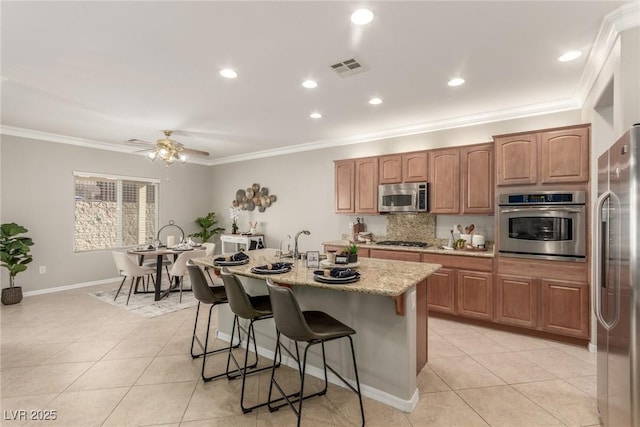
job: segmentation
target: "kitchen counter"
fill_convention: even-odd
[[[435,246],[431,246],[426,248],[388,245],[379,245],[374,242],[370,243],[356,242],[355,244],[359,247],[363,248],[407,252],[415,252],[429,254],[439,254],[457,256],[466,256],[488,258],[495,258],[493,247],[486,251],[468,250],[452,250],[442,249]],[[349,246],[352,242],[345,240],[336,240],[321,243],[326,246]]]
[[[270,275],[258,274],[251,272],[252,267],[264,265],[268,262],[291,262],[292,260],[274,258],[275,252],[271,249],[250,251],[251,261],[247,264],[239,266],[227,267],[232,273],[261,280],[270,277],[281,284],[300,286],[308,286],[344,292],[354,292],[393,297],[400,296],[412,287],[424,280],[442,266],[438,264],[420,263],[367,258],[363,257],[359,258],[360,265],[357,269],[361,275],[360,280],[353,283],[341,285],[319,283],[313,279],[314,271],[323,268],[307,268],[304,261],[298,259],[290,272],[284,274]],[[197,263],[211,267],[213,265],[210,258],[195,259]]]
[[[248,252],[250,263],[240,266],[228,267],[240,280],[246,291],[251,295],[267,295],[265,278],[270,277],[275,283],[290,287],[303,310],[321,310],[355,329],[354,344],[363,395],[407,412],[413,411],[419,399],[419,392],[417,388],[417,374],[426,363],[428,326],[427,305],[427,277],[440,268],[439,264],[364,258],[359,259],[360,264],[357,268],[361,275],[360,280],[351,284],[337,285],[318,283],[313,280],[313,272],[317,268],[307,268],[303,260],[296,262],[290,272],[282,274],[260,275],[251,272],[251,267],[276,261],[273,248]],[[340,340],[327,346],[327,362],[348,379],[354,378],[348,341]],[[276,332],[273,320],[266,320],[254,324],[259,354],[272,358],[274,353]],[[227,304],[219,305],[218,324],[218,338],[229,341],[234,316]],[[321,379],[324,375],[321,350],[312,348],[309,355],[307,373]],[[212,266],[212,258],[196,258],[195,262],[201,265]],[[298,368],[295,361],[283,357],[283,363]],[[295,353],[294,344],[285,339],[284,343]],[[329,381],[338,385],[342,384],[330,375]]]

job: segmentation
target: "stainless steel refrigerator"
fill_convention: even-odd
[[[596,268],[595,309],[598,320],[597,349],[597,383],[598,407],[603,424],[607,427],[640,427],[640,221],[640,124],[636,124],[607,151],[598,159],[598,188],[596,244],[597,252],[594,262]]]

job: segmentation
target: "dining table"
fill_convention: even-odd
[[[170,283],[168,288],[162,291],[162,280],[163,258],[167,255],[172,255],[174,262],[182,252],[189,251],[200,248],[199,246],[190,246],[183,249],[161,247],[157,248],[139,248],[130,250],[127,252],[138,256],[138,261],[139,265],[143,265],[145,257],[156,256],[156,275],[154,287],[154,300],[159,301],[173,291],[178,289],[179,285],[179,278],[175,278],[173,283]],[[139,279],[138,277],[136,284],[136,289],[135,293],[144,293],[144,291],[137,291]]]

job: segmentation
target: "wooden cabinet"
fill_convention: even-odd
[[[428,181],[427,168],[428,151],[413,152],[381,156],[379,158],[379,184],[389,184],[407,182],[424,182]]]
[[[378,157],[356,159],[355,164],[355,213],[365,213],[374,214],[378,213],[377,203],[378,203]]]
[[[355,160],[341,160],[334,162],[335,178],[335,213],[355,213]]]
[[[496,163],[496,181],[498,186],[507,185],[523,185],[589,182],[589,151],[590,125],[579,125],[564,128],[550,129],[519,134],[494,136]]]
[[[335,175],[335,213],[360,213],[377,214],[378,180],[378,157],[364,158],[334,161]]]
[[[489,273],[464,270],[457,271],[456,285],[457,297],[457,313],[462,316],[487,320],[493,320],[493,274]]]
[[[430,159],[429,212],[435,214],[444,214],[459,213],[460,209],[460,196],[459,192],[460,184],[460,148],[436,150],[430,152]]]
[[[585,283],[574,282],[558,280],[541,279],[542,307],[542,329],[549,332],[584,338],[589,338],[589,286]]]
[[[429,310],[434,311],[455,314],[455,270],[453,269],[442,267],[431,275],[427,280],[427,299]]]
[[[497,274],[495,286],[496,292],[496,303],[495,305],[496,313],[495,319],[500,323],[533,328],[537,327],[538,298],[537,285],[533,278],[527,277],[504,275]]]
[[[461,192],[462,196],[460,214],[491,214],[494,210],[494,175],[495,171],[494,162],[494,144],[489,143],[462,147],[460,148],[461,165]]]
[[[422,151],[418,152],[402,153],[402,182],[427,182],[429,178],[428,173],[428,151]]]
[[[369,249],[369,257],[374,258],[394,260],[402,261],[421,262],[421,254],[416,252],[396,251],[391,250],[375,249]]]
[[[395,154],[393,155],[388,155],[379,157],[379,184],[385,184],[402,183],[402,154]]]
[[[546,132],[542,133],[540,138],[541,154],[541,183],[545,184],[550,183],[562,183],[585,182],[589,180],[589,127],[571,128],[570,129]]]

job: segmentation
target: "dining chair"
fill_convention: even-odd
[[[170,270],[170,286],[172,286],[172,282],[177,278],[179,285],[179,302],[183,301],[182,300],[182,295],[183,289],[184,277],[187,272],[187,263],[190,259],[195,258],[204,257],[206,251],[203,249],[199,250],[185,251],[181,253],[174,262]]]
[[[127,278],[131,278],[131,283],[127,299],[126,305],[128,305],[132,291],[134,287],[134,280],[141,278],[143,281],[146,276],[148,281],[150,277],[153,280],[154,269],[146,266],[139,266],[126,252],[113,251],[112,254],[116,267],[119,273],[123,278],[114,298],[114,302],[116,300],[121,290],[123,285]]]
[[[366,425],[354,348],[351,336],[356,334],[355,330],[322,311],[302,311],[294,294],[290,288],[276,285],[269,277],[266,281],[271,303],[277,333],[276,338],[276,353],[283,348],[297,362],[301,380],[300,389],[294,400],[289,399],[275,378],[276,359],[275,354],[268,395],[269,410],[273,412],[284,406],[288,405],[297,417],[297,426],[300,426],[303,401],[312,397],[326,394],[328,385],[327,368],[358,396],[361,414],[362,426]],[[325,349],[324,343],[342,338],[348,338],[350,344],[356,387],[349,383],[326,362]],[[321,391],[304,396],[305,375],[308,352],[310,347],[321,343],[325,385]],[[281,334],[293,341],[295,346],[296,356],[286,347],[280,345]],[[298,342],[306,342],[303,358],[301,363],[298,347]],[[274,387],[279,391],[281,397],[272,401],[272,391]],[[271,404],[283,399],[287,402],[276,406]],[[298,407],[293,407],[296,402]]]

